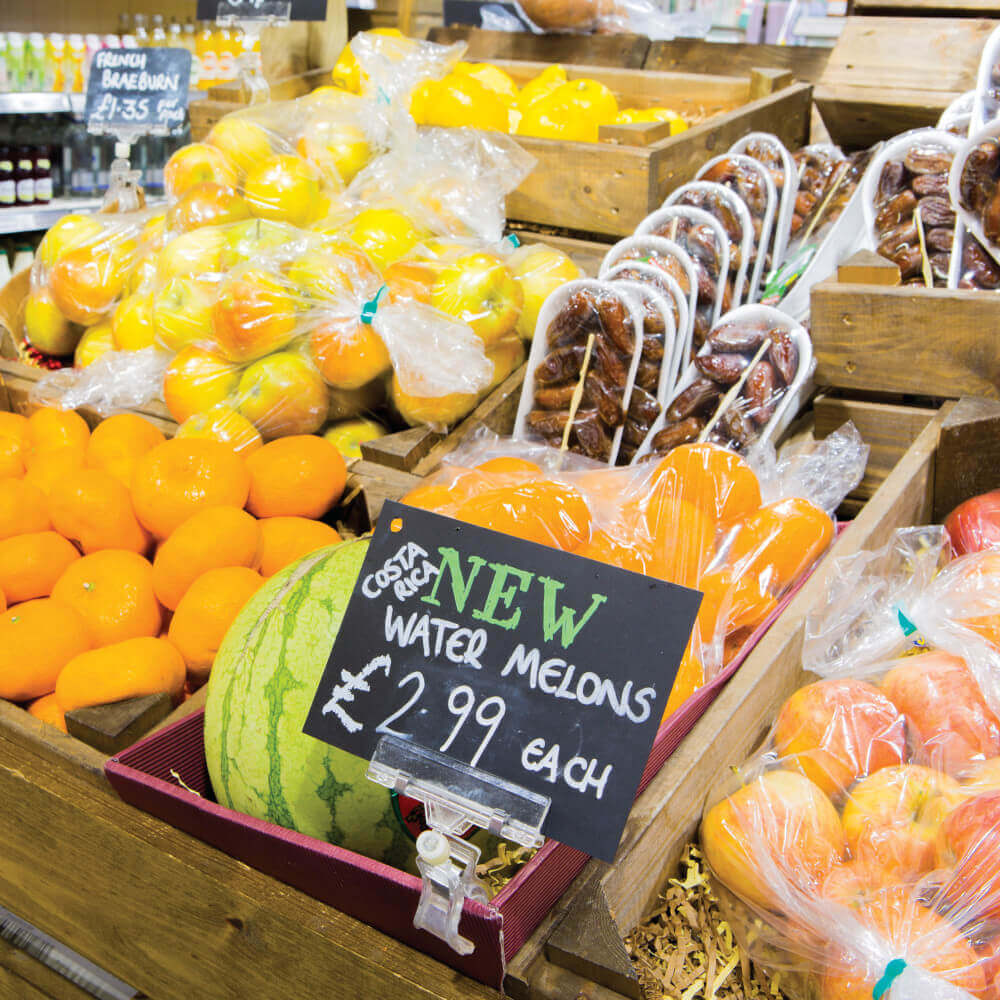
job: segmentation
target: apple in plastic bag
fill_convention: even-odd
[[[248,172],[244,189],[245,200],[251,211],[257,217],[274,221],[285,222],[302,227],[321,217],[320,204],[320,173],[312,163],[294,155],[277,155],[258,163]]]
[[[106,319],[86,329],[77,344],[74,355],[74,367],[79,368],[87,367],[106,353],[114,349],[111,321]]]
[[[68,251],[83,245],[97,243],[104,231],[99,221],[93,217],[74,213],[64,216],[46,232],[38,247],[37,257],[46,268],[51,268]]]
[[[29,294],[24,307],[24,320],[25,332],[30,343],[39,350],[52,355],[68,355],[74,353],[83,332],[81,327],[70,322],[56,305],[48,291],[43,288]]]
[[[167,215],[167,225],[170,232],[187,232],[209,225],[223,225],[248,220],[251,214],[247,204],[232,187],[211,182],[204,182],[189,189],[169,208]]]
[[[1000,756],[1000,722],[988,706],[972,673],[963,660],[942,652],[930,652],[905,658],[882,679],[881,688],[897,708],[907,716],[911,734],[920,742],[912,758],[930,766],[939,768],[958,777],[977,761]]]
[[[959,556],[988,549],[1000,550],[1000,489],[971,498],[957,507],[945,519],[945,526],[955,553]]]
[[[271,354],[257,361],[245,370],[240,380],[237,395],[239,412],[253,424],[265,439],[316,432],[326,422],[329,406],[328,389],[319,372],[308,360],[293,352],[282,351]]]
[[[112,315],[113,342],[116,350],[123,351],[135,351],[155,346],[155,331],[152,312],[152,294],[141,293],[127,296],[118,303]]]
[[[814,895],[834,865],[844,860],[846,845],[840,818],[830,799],[818,786],[799,773],[780,769],[768,771],[708,810],[702,821],[701,840],[705,856],[716,876],[731,890],[754,904],[779,911],[787,909],[790,897],[800,893]]]
[[[254,261],[258,264],[260,255],[286,247],[293,241],[301,239],[302,233],[297,228],[286,223],[272,221],[264,219],[251,219],[227,227],[222,232],[219,266],[225,270],[231,269],[239,264]]]
[[[232,272],[221,282],[212,311],[212,339],[218,350],[229,360],[239,363],[255,360],[287,345],[296,332],[296,315],[295,302],[284,283],[267,270],[251,267],[244,270]]]
[[[835,799],[856,780],[887,766],[903,763],[906,758],[906,721],[889,699],[874,685],[852,678],[822,680],[799,689],[782,706],[775,725],[774,737],[777,750],[784,759],[783,766],[799,770]]]
[[[160,280],[167,281],[173,277],[197,275],[219,271],[221,253],[225,237],[224,231],[213,227],[207,227],[177,236],[165,244],[158,257],[157,272]]]
[[[166,368],[163,381],[163,398],[170,414],[179,424],[197,414],[204,413],[227,399],[239,384],[239,369],[219,354],[195,345],[189,345],[178,352]]]
[[[516,323],[516,330],[522,338],[529,341],[533,338],[538,316],[542,305],[550,293],[567,282],[581,278],[582,273],[575,263],[563,252],[544,245],[532,245],[518,248],[506,262],[513,277],[520,285],[523,295],[523,305]]]
[[[296,147],[298,153],[315,164],[325,174],[338,184],[345,186],[351,183],[358,172],[366,166],[373,156],[364,129],[352,122],[317,119],[311,123],[307,134],[300,138]]]
[[[338,449],[345,460],[359,459],[362,457],[361,450],[361,444],[384,436],[389,432],[385,427],[373,420],[365,418],[345,420],[326,429],[323,436]]]
[[[953,778],[943,772],[918,765],[901,765],[881,769],[853,787],[842,814],[842,821],[852,856],[900,881],[909,881],[935,868],[936,842],[942,822],[966,798],[962,788]]]
[[[170,198],[178,198],[197,185],[208,182],[235,187],[237,180],[237,172],[234,166],[221,150],[207,143],[191,143],[174,152],[164,167],[164,186]]]
[[[152,315],[157,344],[174,354],[193,342],[210,342],[212,334],[212,314],[215,298],[215,287],[212,283],[188,276],[171,278],[154,296]]]
[[[87,326],[102,318],[109,310],[122,293],[131,267],[134,245],[118,244],[113,246],[103,245],[98,248],[79,246],[63,253],[49,273],[49,284],[55,304],[68,320]]]
[[[225,116],[213,126],[207,138],[208,143],[222,152],[228,161],[242,174],[248,173],[254,166],[272,155],[271,142],[264,128],[238,113]]]
[[[514,331],[524,300],[523,290],[501,259],[487,253],[476,253],[462,256],[441,270],[432,292],[431,305],[446,314],[467,323],[486,345],[490,345]]]
[[[946,887],[948,898],[961,903],[966,912],[980,919],[1000,920],[1000,791],[989,791],[969,799],[954,810],[944,823],[939,840],[939,861],[941,865],[952,869],[952,875]]]

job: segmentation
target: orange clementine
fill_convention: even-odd
[[[517,486],[498,487],[470,497],[459,506],[453,516],[462,521],[566,551],[574,551],[588,542],[591,536],[591,514],[584,499],[574,487],[548,480],[539,480]]]
[[[54,484],[49,495],[49,510],[54,528],[67,538],[77,542],[86,554],[105,549],[124,549],[143,554],[150,546],[150,537],[136,519],[128,489],[115,476],[97,469],[79,468],[66,475],[61,481]]]
[[[391,359],[385,344],[371,326],[362,322],[356,317],[343,317],[338,316],[327,320],[318,325],[310,336],[309,347],[312,358],[324,379],[335,388],[357,389],[391,369]]]
[[[647,510],[647,524],[651,538],[652,558],[648,570],[650,575],[687,587],[696,587],[700,576],[711,560],[715,536],[715,521],[713,516],[694,504],[678,498],[668,501],[665,496],[661,502]]]
[[[64,711],[59,707],[54,692],[36,699],[27,706],[28,713],[36,718],[67,733]]]
[[[80,558],[80,554],[70,541],[54,531],[44,531],[16,536],[0,541],[0,587],[11,604],[48,596],[56,582],[69,565]]]
[[[675,498],[697,505],[720,524],[725,525],[745,518],[761,506],[760,486],[755,474],[744,460],[732,452],[711,443],[680,445],[659,463],[653,475],[646,513],[650,524],[660,516],[658,508],[664,503],[671,504]]]
[[[592,535],[590,541],[576,550],[576,554],[636,573],[645,574],[651,553],[641,540],[633,538],[625,539],[603,530],[595,530]]]
[[[466,498],[465,494],[454,490],[448,485],[440,483],[424,484],[416,487],[401,498],[400,502],[409,506],[443,514],[452,514],[455,507]]]
[[[204,412],[195,414],[183,422],[178,429],[175,436],[179,438],[192,437],[205,437],[227,444],[234,452],[244,455],[262,446],[264,440],[252,423],[231,406],[221,403]]]
[[[139,459],[132,484],[132,498],[136,514],[141,524],[157,538],[166,538],[185,520],[199,510],[216,506],[244,507],[250,490],[250,477],[243,459],[224,444],[209,439],[191,438],[175,438],[157,446]]]
[[[25,602],[0,614],[0,697],[16,701],[23,701],[40,697],[54,691],[59,673],[71,659],[90,648],[90,639],[84,620],[75,610],[53,599],[44,598]]]
[[[25,475],[24,480],[38,488],[47,498],[51,493],[53,487],[75,471],[84,466],[86,452],[69,446],[50,451],[44,452],[35,457]]]
[[[167,608],[174,610],[193,581],[211,569],[230,566],[255,567],[259,559],[262,540],[261,527],[253,517],[241,508],[230,506],[219,506],[200,510],[185,521],[160,545],[153,562],[153,583],[157,598]]]
[[[258,521],[261,538],[259,571],[263,577],[269,577],[296,560],[320,548],[338,543],[342,540],[338,532],[324,522],[300,517],[271,517]]]
[[[704,672],[702,664],[692,652],[689,644],[682,658],[662,717],[664,721],[672,714],[705,683]]]
[[[154,593],[152,567],[146,559],[129,550],[106,549],[77,560],[67,568],[53,587],[52,596],[77,611],[84,619],[94,646],[99,647],[141,636],[156,636],[161,629],[161,610]]]
[[[29,426],[27,418],[19,414],[4,411],[0,413],[0,478],[23,475],[25,470],[24,459],[24,450]]]
[[[29,416],[24,451],[25,466],[29,469],[39,455],[65,448],[72,448],[84,454],[90,435],[89,425],[75,411],[58,409],[53,407],[42,407]]]
[[[17,535],[45,531],[49,529],[51,525],[47,511],[45,494],[34,485],[19,479],[0,479],[0,540]]]
[[[543,470],[536,463],[513,456],[502,456],[482,463],[476,466],[476,471],[489,477],[498,485],[544,478]]]
[[[258,573],[244,567],[225,567],[209,570],[192,583],[178,605],[170,624],[168,637],[184,658],[189,676],[196,682],[205,680],[210,672],[218,648],[234,620],[244,605],[263,583],[263,579]]]
[[[165,692],[171,695],[176,704],[181,700],[185,677],[184,661],[180,654],[168,640],[152,637],[138,637],[76,655],[62,668],[55,686],[56,699],[64,711]]]
[[[341,497],[346,481],[346,465],[337,448],[324,438],[312,435],[293,435],[272,441],[250,454],[246,460],[251,482],[247,507],[257,517],[292,516],[319,518]]]
[[[793,583],[825,550],[832,539],[834,528],[831,518],[807,499],[792,497],[766,505],[747,519],[734,538],[728,558],[736,573],[756,575],[771,593],[777,595]]]
[[[147,420],[136,414],[127,413],[114,415],[101,422],[91,434],[86,452],[86,465],[108,473],[120,481],[126,488],[130,487],[136,464],[141,456],[165,440],[163,433]]]

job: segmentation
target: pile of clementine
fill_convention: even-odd
[[[65,711],[166,691],[177,701],[207,679],[218,646],[239,610],[267,578],[308,552],[340,541],[336,530],[319,520],[341,497],[347,472],[339,451],[324,438],[308,435],[284,437],[243,456],[221,441],[197,438],[166,439],[156,427],[133,413],[110,417],[92,431],[77,413],[44,407],[30,415],[0,414],[0,697],[27,704],[29,712],[65,730]]]
[[[834,529],[831,517],[808,500],[796,497],[763,504],[759,480],[746,462],[733,453],[711,444],[681,445],[656,465],[568,472],[548,477],[538,464],[515,457],[496,458],[473,468],[453,467],[403,497],[404,503],[704,592],[698,618],[666,708],[665,717],[675,711],[706,680],[703,660],[720,667],[733,659],[750,636],[775,609],[781,596],[793,586],[830,544]]]

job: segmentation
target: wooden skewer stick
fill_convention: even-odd
[[[813,217],[802,239],[802,243],[805,245],[833,197],[846,177],[848,170],[848,164],[845,160],[841,165],[829,190]]]
[[[671,225],[669,239],[676,242],[676,238],[679,225],[680,217],[675,215]]]
[[[771,343],[770,339],[765,337],[754,357],[737,381],[728,391],[721,401],[713,416],[699,436],[698,443],[704,443],[724,412],[739,393],[757,364],[769,348]]]
[[[596,336],[592,331],[588,337],[584,358],[582,363],[580,377],[571,399],[568,419],[564,431],[560,448],[560,452],[565,452],[568,448],[568,444],[574,420],[584,392],[584,385]]]
[[[928,255],[924,229],[919,204],[915,209],[913,215],[917,231],[921,253],[922,263],[922,272],[926,288],[933,288],[933,274]]]

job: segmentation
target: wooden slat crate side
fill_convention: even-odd
[[[763,44],[756,45],[732,43],[712,42],[701,39],[676,39],[671,41],[654,41],[650,45],[644,66],[646,70],[676,72],[703,73],[723,72],[739,75],[749,74],[756,67],[782,68],[791,71],[794,79],[815,84],[820,79],[830,57],[830,48]]]
[[[565,34],[550,34],[538,35],[526,32],[487,31],[470,26],[456,25],[433,28],[428,34],[428,40],[443,44],[465,41],[468,47],[464,58],[472,62],[503,60],[524,60],[540,62],[639,69],[644,68],[650,45],[648,37],[632,34],[581,35]]]
[[[1000,15],[1000,7],[995,0],[854,0],[853,13],[861,15],[890,16],[914,15],[919,16],[968,16],[995,17]]]
[[[980,54],[986,39],[999,22],[977,18],[870,17],[849,16],[817,87],[815,100],[833,140],[852,147],[865,146],[911,128],[932,124],[952,99],[974,87]]]
[[[816,439],[825,438],[848,421],[852,421],[871,450],[864,478],[851,497],[865,500],[870,499],[899,462],[936,412],[933,408],[910,406],[845,398],[822,394],[813,401],[814,431]]]
[[[964,395],[1000,397],[1000,340],[996,336],[996,303],[992,296],[979,292],[903,287],[879,287],[827,281],[815,287],[812,292],[811,331],[817,365],[816,382],[820,385],[855,390],[957,398]]]

